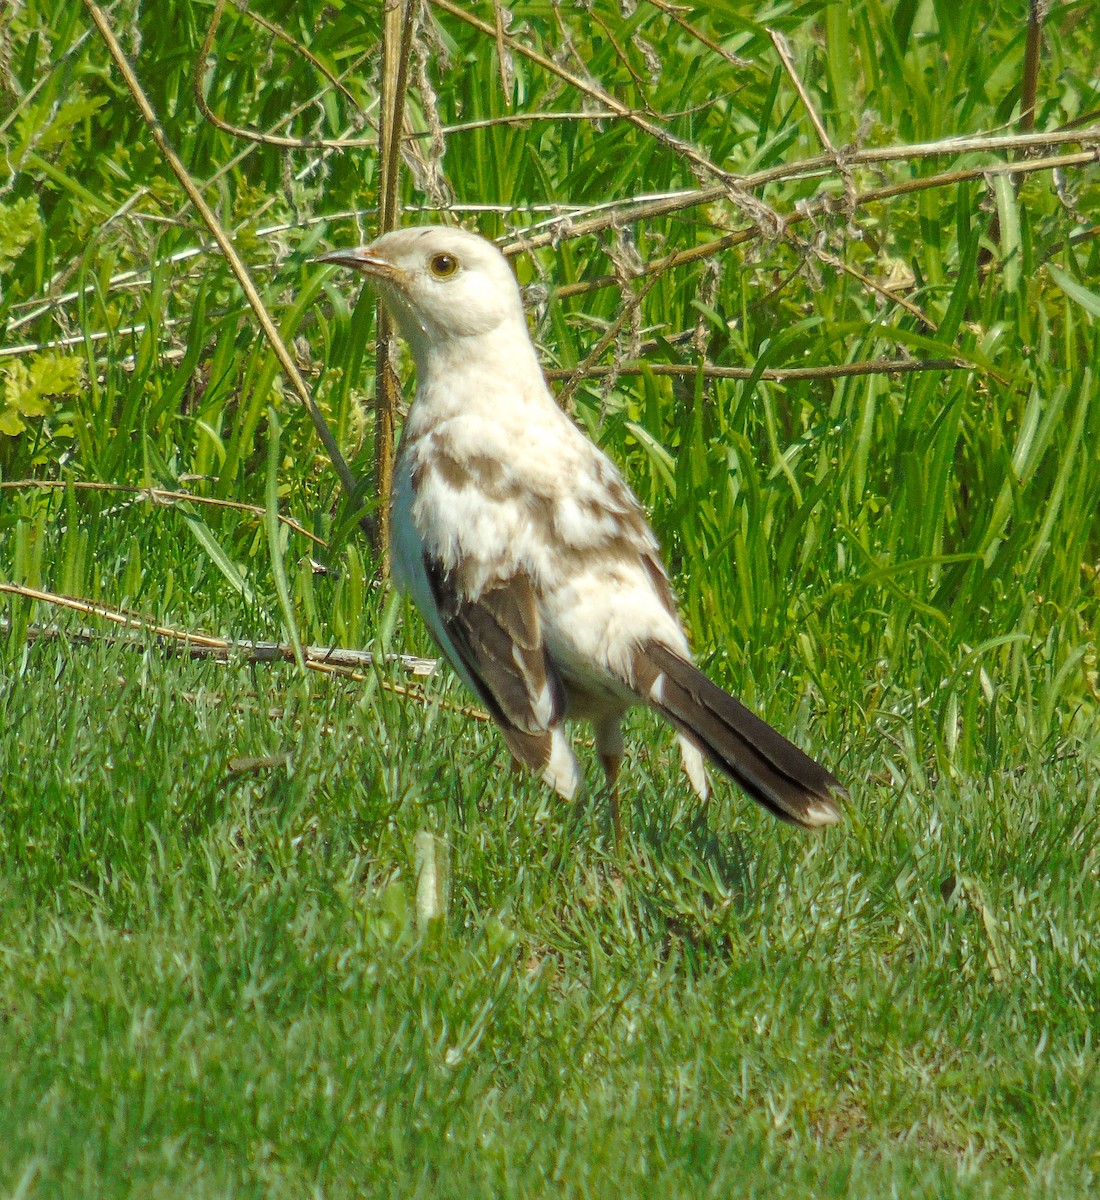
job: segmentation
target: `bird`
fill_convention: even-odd
[[[327,252],[318,261],[354,269],[372,282],[415,362],[417,385],[400,437],[390,500],[391,571],[396,584],[411,595],[440,651],[492,716],[512,756],[568,801],[576,797],[584,776],[567,734],[566,720],[590,721],[619,836],[617,780],[624,752],[621,719],[635,705],[651,707],[676,729],[684,774],[702,802],[709,796],[705,759],[783,822],[812,829],[838,823],[846,790],[834,775],[711,680],[695,665],[660,549],[642,506],[613,462],[568,416],[550,392],[528,328],[519,286],[508,262],[493,242],[463,228],[422,224],[388,231],[367,245]]]

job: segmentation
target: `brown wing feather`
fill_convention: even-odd
[[[784,820],[813,828],[840,820],[839,798],[847,792],[833,775],[679,655],[664,646],[652,643],[640,648],[633,662],[634,683],[641,695],[686,735],[715,765],[775,815]]]
[[[549,762],[552,747],[550,729],[562,722],[565,706],[563,683],[543,644],[532,582],[522,573],[488,587],[474,599],[464,596],[455,573],[445,570],[437,561],[425,556],[425,568],[441,621],[479,695],[501,729],[512,753],[532,769],[540,770]]]

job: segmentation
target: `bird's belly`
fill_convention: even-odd
[[[546,589],[540,599],[540,612],[546,644],[552,658],[565,675],[575,678],[579,687],[598,692],[602,685],[626,697],[633,674],[633,659],[639,647],[654,641],[689,656],[687,641],[674,615],[661,603],[642,564],[620,563],[576,565],[575,569]]]
[[[591,672],[572,674],[560,671],[565,695],[565,716],[569,719],[582,719],[602,723],[610,716],[618,716],[638,702],[638,698],[627,688],[606,676],[598,676]]]

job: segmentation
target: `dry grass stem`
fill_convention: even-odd
[[[191,202],[216,241],[247,299],[285,375],[309,414],[349,499],[356,494],[356,483],[328,425],[312,396],[232,241],[185,166],[167,140],[153,108],[128,62],[102,9],[92,0],[85,0],[85,4],[157,145]]]
[[[201,496],[187,491],[135,486],[108,482],[80,480],[53,480],[24,479],[0,482],[0,489],[21,490],[65,490],[70,487],[77,491],[91,491],[132,494],[137,500],[170,507],[183,502],[244,512],[263,518],[266,511],[262,506],[213,497]],[[319,546],[326,546],[325,541],[307,529],[294,519],[277,513],[277,518],[280,523]]]

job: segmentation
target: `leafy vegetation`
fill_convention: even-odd
[[[1089,1196],[1100,1178],[1100,1076],[1097,1065],[1100,466],[1097,8],[1068,0],[1047,14],[1030,119],[1027,21],[1015,5],[939,3],[622,4],[429,5],[409,51],[401,188],[406,220],[461,220],[508,243],[531,302],[535,339],[574,416],[623,466],[663,538],[694,641],[709,670],[851,783],[849,821],[820,840],[778,827],[725,789],[700,812],[679,777],[667,734],[644,713],[633,719],[623,786],[628,835],[616,850],[598,789],[574,813],[508,768],[502,745],[443,671],[418,685],[393,662],[358,682],[277,666],[195,659],[151,628],[431,655],[418,618],[388,600],[377,560],[243,296],[121,80],[85,4],[22,0],[0,17],[0,584],[0,914],[0,1186],[18,1196],[447,1195]],[[324,247],[370,238],[378,199],[381,6],[281,2],[234,6],[120,1],[106,13],[173,146],[232,236],[357,476],[372,472],[374,299],[310,260]],[[137,614],[143,632],[119,632],[102,610]],[[73,615],[30,589],[99,606]],[[970,143],[923,152],[898,146],[966,136]]]

